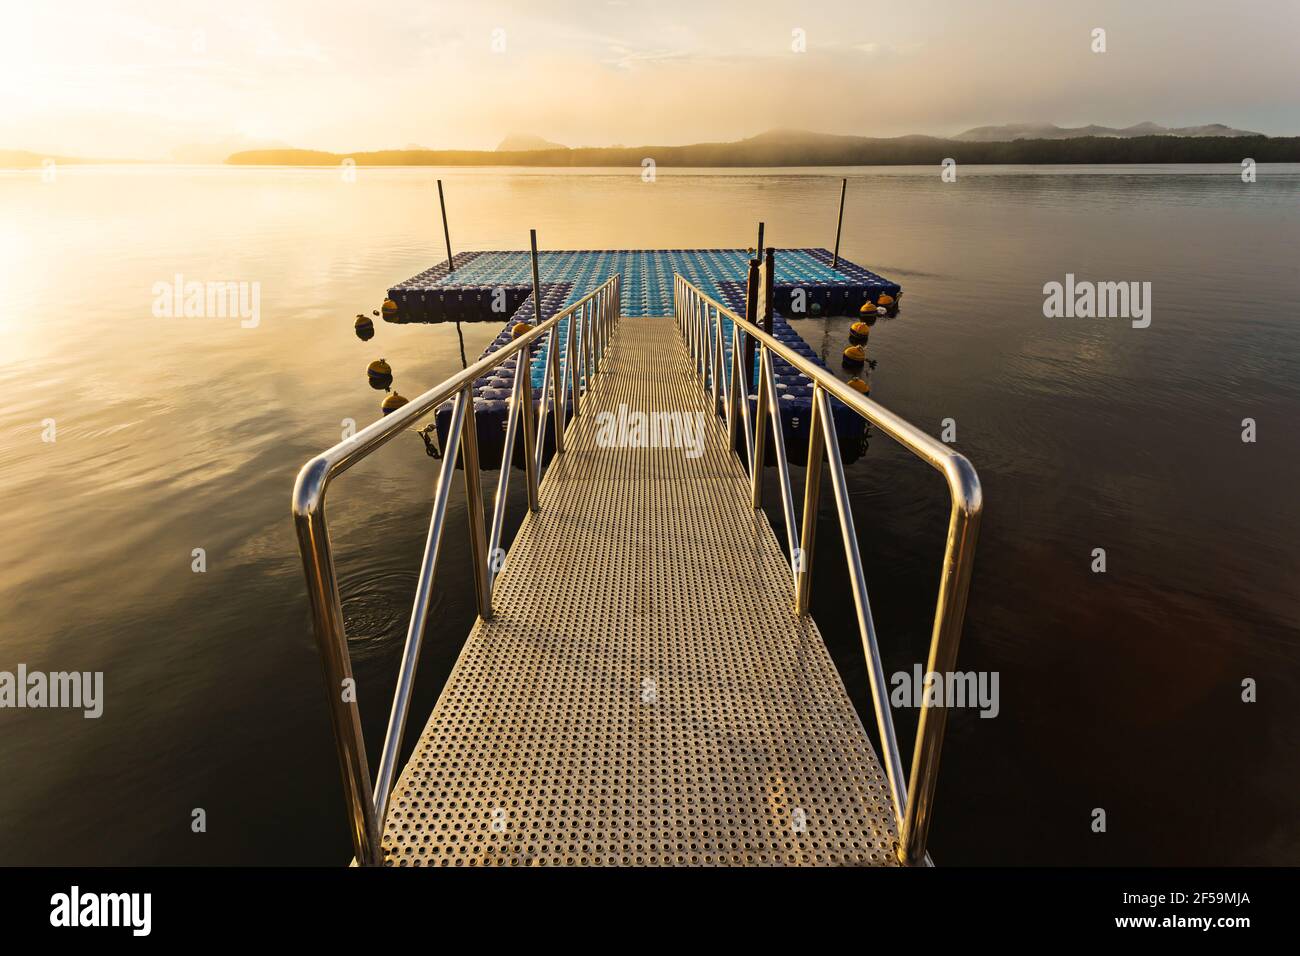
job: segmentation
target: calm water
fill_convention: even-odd
[[[937,435],[947,417],[984,481],[987,505],[960,667],[1000,672],[1001,714],[994,720],[959,711],[950,722],[931,846],[942,863],[1300,863],[1300,640],[1300,324],[1297,320],[1300,167],[1263,167],[1257,184],[1241,184],[1234,168],[965,169],[955,185],[928,169],[851,170],[843,253],[905,286],[904,311],[872,332],[873,397]],[[0,863],[340,863],[349,858],[341,794],[288,504],[298,465],[340,437],[341,420],[375,418],[379,395],[365,384],[365,364],[386,356],[402,392],[411,396],[462,367],[455,326],[386,326],[367,344],[352,335],[352,316],[377,306],[386,287],[442,257],[433,170],[365,170],[349,185],[332,169],[65,168],[52,184],[33,173],[0,173],[0,504],[0,669],[104,670],[106,703],[99,721],[62,711],[0,710]],[[678,172],[644,185],[638,172],[444,171],[456,248],[523,248],[532,225],[547,248],[749,246],[760,218],[775,246],[831,245],[840,171]],[[372,755],[382,734],[424,536],[435,465],[412,434],[349,473],[332,492],[332,529]],[[927,644],[946,514],[941,480],[880,437],[850,474],[887,672],[910,669]],[[464,555],[464,505],[455,495],[414,711],[421,725],[475,616]],[[869,713],[852,603],[826,494],[814,610],[860,712]],[[1070,272],[1087,279],[1151,281],[1155,319],[1145,331],[1118,320],[1045,320],[1041,286]],[[154,318],[152,285],[175,276],[261,282],[261,325],[244,330],[236,320]],[[844,320],[801,322],[804,337],[833,357],[845,343]],[[465,324],[463,350],[473,360],[497,327]],[[1090,832],[1092,808],[1108,810],[1108,833]],[[1258,420],[1258,443],[1240,441],[1242,418]],[[1240,702],[1243,678],[1258,681],[1259,703]],[[1107,574],[1089,571],[1095,547],[1107,549]],[[208,833],[190,832],[193,808],[207,811]],[[207,573],[191,571],[193,548],[206,549]],[[899,714],[905,754],[915,724]],[[55,419],[56,442],[41,441],[46,418]]]

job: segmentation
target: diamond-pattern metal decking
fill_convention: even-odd
[[[789,567],[765,516],[750,510],[747,479],[691,373],[687,351],[671,318],[624,318],[570,436],[567,453],[554,457],[541,490],[541,511],[526,517],[495,586],[493,619],[476,623],[394,792],[382,842],[389,865],[894,864],[897,837],[882,769],[814,624],[793,614]],[[616,411],[621,402],[631,411],[673,411],[705,424],[704,453],[690,458],[682,448],[599,447],[596,414]]]

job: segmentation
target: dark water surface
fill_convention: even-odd
[[[956,712],[950,722],[930,846],[939,863],[1300,863],[1300,508],[1300,273],[1300,167],[1280,166],[1243,185],[1235,167],[967,169],[950,185],[929,169],[851,170],[843,254],[905,286],[904,310],[872,331],[873,397],[937,436],[948,417],[985,483],[986,509],[960,668],[999,672],[1000,715]],[[352,316],[378,306],[385,288],[442,258],[433,170],[365,170],[350,184],[335,169],[65,168],[51,184],[30,173],[0,173],[0,504],[0,669],[103,670],[106,701],[98,721],[67,711],[0,709],[0,863],[344,863],[349,855],[341,793],[288,503],[300,463],[379,411],[363,372],[372,358],[387,357],[403,394],[414,395],[462,367],[456,327],[384,325],[368,344],[352,335]],[[445,171],[455,248],[524,248],[532,226],[546,248],[748,246],[759,218],[777,247],[832,244],[839,171],[664,171],[647,185],[637,171]],[[380,745],[423,542],[435,465],[412,434],[351,471],[330,495],[333,534],[371,755]],[[849,472],[886,671],[910,670],[927,644],[947,512],[940,477],[881,437]],[[454,496],[408,742],[427,713],[474,619],[460,494]],[[868,715],[867,686],[836,526],[825,492],[814,611],[860,712]],[[1155,314],[1145,330],[1121,320],[1043,318],[1043,285],[1070,272],[1082,279],[1151,281]],[[261,321],[155,318],[152,287],[175,276],[261,283]],[[833,357],[846,344],[843,319],[799,322],[804,337]],[[463,325],[464,349],[472,361],[498,329]],[[914,715],[897,711],[908,758]],[[1108,572],[1091,573],[1093,548],[1106,549]],[[206,810],[208,833],[190,832],[193,809]],[[1243,679],[1258,682],[1258,703],[1241,702]],[[1091,832],[1093,808],[1107,810],[1107,833]],[[1258,442],[1240,440],[1245,417],[1258,421]],[[194,548],[206,549],[207,573],[191,571]],[[41,441],[47,418],[56,420],[56,442]]]

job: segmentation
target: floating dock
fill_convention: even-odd
[[[671,274],[667,301],[642,282],[629,300],[621,270],[595,286],[604,253],[570,254],[594,265],[572,283],[545,283],[540,320],[487,350],[478,361],[305,463],[294,486],[293,508],[356,861],[360,865],[920,865],[930,862],[927,845],[947,710],[927,696],[921,701],[910,768],[902,762],[846,477],[841,412],[873,426],[944,476],[951,503],[926,671],[945,675],[956,667],[982,502],[979,480],[967,459],[833,376],[802,343],[745,318],[720,271],[706,290],[682,273]],[[430,416],[445,417],[443,451],[384,743],[372,778],[326,513],[326,490],[348,469]],[[452,487],[463,482],[477,620],[436,703],[413,700]],[[870,688],[878,751],[862,725],[810,613],[813,570],[842,553]],[[507,553],[505,523],[512,467],[500,467],[487,521],[479,441],[485,419],[502,434],[503,449],[522,448],[528,508]],[[699,423],[690,442],[609,441],[608,421],[626,409],[661,420]],[[799,503],[794,491],[785,420],[803,418],[806,469]],[[816,547],[823,483],[830,487],[842,541]],[[783,517],[781,541],[766,516],[764,486],[774,469]],[[498,424],[482,392],[509,379],[508,415]],[[781,368],[805,379],[810,389],[805,407],[776,380]],[[675,263],[735,262],[736,252],[699,250]],[[406,728],[433,707],[408,760],[403,744]],[[647,268],[668,253],[630,254]]]
[[[741,249],[668,249],[660,250],[576,250],[539,252],[538,265],[545,296],[560,307],[572,304],[616,274],[622,275],[621,314],[630,317],[665,316],[673,313],[673,275],[681,275],[698,288],[743,314],[747,266],[754,252]],[[388,289],[388,298],[397,304],[396,321],[500,321],[523,307],[533,292],[529,251],[472,251],[455,254],[453,270],[446,261]],[[775,264],[774,308],[778,314],[789,315],[795,290],[803,289],[807,306],[799,316],[855,314],[865,301],[875,302],[882,292],[898,297],[899,285],[841,257],[833,269],[834,254],[823,248],[776,249]],[[530,307],[520,317],[533,315]]]
[[[614,275],[621,275],[620,313],[631,319],[668,316],[673,313],[673,281],[676,274],[742,315],[745,310],[746,280],[751,252],[739,249],[670,249],[666,250],[583,250],[540,252],[538,257],[543,317],[552,315],[583,298]],[[388,297],[398,308],[386,318],[400,322],[503,321],[502,331],[482,354],[488,355],[510,343],[515,324],[535,321],[530,255],[527,251],[461,252],[454,257],[454,270],[445,262],[389,289]],[[825,364],[789,323],[788,319],[857,314],[864,303],[875,303],[883,293],[898,299],[901,286],[840,257],[836,268],[832,252],[818,248],[775,249],[775,280],[773,288],[773,335],[820,367]],[[489,461],[501,461],[503,432],[514,375],[514,360],[475,383],[480,448]],[[784,411],[785,447],[793,460],[806,456],[812,392],[811,381],[778,358],[774,369]],[[848,462],[857,459],[864,431],[863,419],[838,406],[833,410]],[[546,343],[541,343],[530,355],[533,389],[539,395],[547,363]],[[450,410],[445,408],[436,421],[440,442],[445,442]],[[724,348],[729,362],[732,330],[723,319]],[[553,429],[542,439],[548,456],[554,449]],[[515,467],[523,467],[522,446],[516,452]]]

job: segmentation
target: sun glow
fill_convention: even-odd
[[[1300,34],[1300,6],[1288,0],[1261,0],[1248,15],[1226,17],[1212,0],[1136,5],[1118,0],[1097,0],[1086,24],[1062,7],[1013,0],[990,9],[953,0],[882,6],[839,0],[804,8],[770,0],[703,5],[680,0],[652,4],[570,3],[429,4],[420,0],[376,0],[363,6],[290,0],[230,0],[218,7],[196,0],[146,0],[108,6],[89,0],[10,5],[0,37],[0,147],[63,155],[168,159],[180,148],[206,146],[209,155],[265,145],[348,151],[417,145],[445,149],[490,149],[511,133],[535,134],[570,146],[661,145],[738,139],[775,127],[865,135],[952,134],[972,126],[1010,122],[1192,125],[1215,121],[1283,136],[1296,133],[1300,120],[1288,98],[1264,93],[1300,87],[1294,37]],[[1103,58],[1090,50],[1092,22],[1105,22],[1111,42]],[[1198,17],[1215,22],[1214,30],[1186,29]],[[1016,56],[988,56],[1012,48]]]

